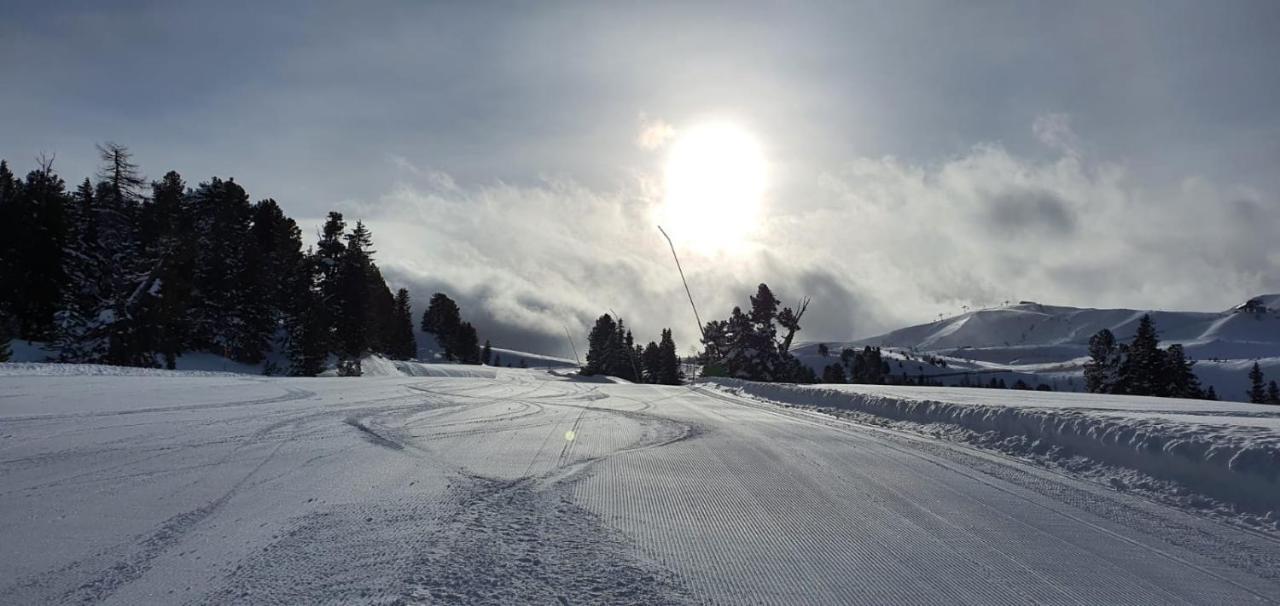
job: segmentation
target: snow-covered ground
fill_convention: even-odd
[[[1160,335],[1162,348],[1175,343],[1183,345],[1188,356],[1197,360],[1194,370],[1206,388],[1212,385],[1222,400],[1242,400],[1248,387],[1247,374],[1253,363],[1258,362],[1268,377],[1280,379],[1280,294],[1254,297],[1252,306],[1243,305],[1220,312],[1191,312],[1077,308],[1028,302],[972,311],[938,321],[900,329],[878,336],[845,343],[827,343],[829,356],[820,356],[817,343],[807,343],[793,349],[793,354],[820,373],[823,367],[839,360],[839,352],[846,347],[883,346],[893,375],[936,377],[946,385],[955,385],[965,378],[983,383],[997,377],[1010,385],[1020,379],[1032,385],[1043,382],[1058,391],[1083,391],[1082,369],[1088,358],[1088,339],[1104,328],[1112,331],[1120,342],[1130,341],[1143,314],[1150,314]]]
[[[390,376],[351,378],[288,378],[167,372],[118,373],[30,364],[5,366],[0,378],[0,604],[334,603],[637,604],[684,603],[830,604],[1149,603],[1280,603],[1280,543],[1273,537],[968,446],[813,414],[706,387],[674,387],[577,381],[561,371],[490,369],[468,376]]]
[[[715,384],[734,391],[780,403],[829,411],[849,411],[892,422],[902,422],[899,429],[917,429],[1021,455],[1052,459],[1056,465],[1070,459],[1073,465],[1096,464],[1091,471],[1109,471],[1106,481],[1119,488],[1131,482],[1135,471],[1171,484],[1149,486],[1152,490],[1182,492],[1187,501],[1202,507],[1204,495],[1245,516],[1245,521],[1280,529],[1280,408],[1274,406],[1182,399],[994,389],[869,385],[833,385],[811,386],[754,383],[729,379],[711,379]]]

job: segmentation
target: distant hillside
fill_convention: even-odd
[[[915,375],[939,376],[944,383],[953,384],[965,378],[965,373],[979,373],[985,381],[994,376],[1048,383],[1061,390],[1082,390],[1080,379],[1090,337],[1105,328],[1111,330],[1121,342],[1131,339],[1141,316],[1149,313],[1156,324],[1163,345],[1181,343],[1190,357],[1199,360],[1195,368],[1203,383],[1213,386],[1223,399],[1240,399],[1246,384],[1245,375],[1254,361],[1258,361],[1270,378],[1280,378],[1280,294],[1259,296],[1223,312],[1184,312],[1149,310],[1075,308],[1024,301],[1015,305],[978,310],[934,322],[903,328],[878,336],[847,343],[827,343],[832,357],[845,347],[879,346],[890,352],[892,371]],[[810,343],[796,349],[793,353],[818,370],[832,361],[818,355],[817,343]]]

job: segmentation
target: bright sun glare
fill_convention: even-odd
[[[756,225],[765,188],[766,164],[760,144],[750,133],[735,125],[723,121],[695,126],[681,131],[670,149],[665,170],[664,224],[682,239],[705,252],[729,250],[739,246]]]

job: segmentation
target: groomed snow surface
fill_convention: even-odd
[[[967,445],[788,408],[733,392],[748,387],[660,386],[578,381],[562,371],[495,369],[440,368],[357,378],[282,378],[154,372],[130,374],[32,364],[0,366],[0,603],[244,604],[607,604],[721,603],[732,604],[1244,604],[1280,602],[1280,544],[1271,533],[1255,531]],[[1235,444],[1275,430],[1272,419],[1241,408],[1238,421],[1206,421],[1216,436]],[[1105,404],[1106,414],[1168,425],[1190,423],[1195,412],[1128,405]],[[1065,412],[1067,405],[1041,400],[998,404],[1023,414]],[[810,399],[861,397],[843,390],[803,394]],[[975,401],[950,403],[975,410],[985,395],[963,390]],[[946,392],[915,399],[946,403]],[[920,395],[883,392],[883,401]]]

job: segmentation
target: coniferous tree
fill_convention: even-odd
[[[458,360],[461,352],[456,349],[458,330],[462,323],[460,310],[455,302],[443,293],[435,293],[431,298],[427,308],[423,313],[421,327],[423,331],[434,336],[438,345],[443,351],[445,359],[451,361]]]
[[[191,309],[192,343],[198,348],[239,360],[255,357],[257,350],[250,329],[241,313],[251,278],[248,235],[252,210],[247,193],[232,180],[223,180],[215,177],[198,185],[193,192],[191,202],[195,216],[195,230],[198,238],[193,279],[193,305]]]
[[[481,364],[480,357],[481,353],[479,345],[478,335],[476,330],[470,322],[463,322],[456,332],[453,344],[453,349],[456,353],[459,362],[466,364]]]
[[[659,346],[656,342],[650,341],[645,347],[641,355],[644,379],[644,383],[659,383],[659,377],[662,373],[661,366],[661,353],[659,350]]]
[[[1119,373],[1121,361],[1121,351],[1117,344],[1113,333],[1107,329],[1103,329],[1089,339],[1089,347],[1090,361],[1084,366],[1084,377],[1087,391],[1094,393],[1122,393],[1119,389]]]
[[[25,253],[21,248],[22,243],[20,239],[25,228],[25,204],[20,198],[21,185],[10,170],[6,161],[0,159],[0,224],[11,230],[13,237],[0,238],[0,319],[13,318],[16,314],[22,283],[20,274],[23,270],[22,259]]]
[[[371,261],[366,251],[372,243],[370,234],[360,221],[354,230],[345,236],[346,244],[334,278],[335,282],[336,312],[333,319],[335,343],[340,365],[340,373],[347,376],[357,376],[361,374],[360,359],[370,351],[371,338],[369,321],[371,304]]]
[[[487,366],[492,364],[493,358],[493,353],[490,341],[486,339],[481,352],[481,363]]]
[[[64,266],[64,255],[69,233],[66,213],[69,203],[64,181],[53,172],[51,160],[42,158],[37,169],[29,172],[25,180],[6,196],[5,220],[11,247],[6,253],[11,254],[3,286],[7,291],[7,306],[17,323],[17,335],[25,340],[46,341],[52,339],[55,332],[55,316],[60,307],[67,281]]]
[[[1219,399],[1214,386],[1210,385],[1206,392],[1205,391],[1204,399],[1212,401],[1216,401]]]
[[[616,364],[615,357],[618,349],[616,345],[618,326],[610,314],[603,314],[596,321],[588,337],[588,350],[586,354],[586,364],[582,371],[583,375],[609,374]]]
[[[1268,382],[1265,399],[1267,404],[1276,405],[1280,405],[1280,385],[1278,385],[1276,380],[1272,380]]]
[[[636,353],[636,346],[632,332],[625,328],[623,321],[619,317],[618,324],[618,338],[616,342],[618,348],[616,353],[617,365],[609,374],[634,382],[638,382],[642,379],[638,376],[639,364],[639,358]]]
[[[400,288],[395,295],[395,307],[393,316],[394,332],[390,354],[393,359],[407,360],[416,356],[417,347],[415,337],[413,333],[413,320],[409,293],[406,289]]]
[[[170,171],[159,181],[153,183],[151,200],[144,206],[144,226],[143,248],[145,256],[159,261],[157,285],[147,321],[154,335],[153,344],[168,369],[175,369],[177,357],[185,351],[192,339],[190,309],[195,288],[193,281],[197,252],[194,219],[187,196],[186,185],[176,172]]]
[[[1278,385],[1276,380],[1270,380],[1267,387],[1266,402],[1267,404],[1276,405],[1280,405],[1280,385]]]
[[[671,329],[667,328],[662,330],[658,347],[658,364],[657,383],[667,385],[677,385],[681,384],[682,375],[680,367],[680,362],[676,346]]]
[[[1267,397],[1265,386],[1265,378],[1259,364],[1255,361],[1248,375],[1250,383],[1250,388],[1247,393],[1249,402],[1259,404],[1266,403]]]
[[[289,373],[296,376],[313,376],[323,371],[329,354],[330,332],[330,318],[320,283],[320,260],[310,252],[301,259],[297,268],[286,284],[290,294],[289,304],[284,308],[286,331],[286,350],[290,363]]]
[[[1199,380],[1193,371],[1194,361],[1187,358],[1182,346],[1178,344],[1173,344],[1165,351],[1165,369],[1166,377],[1163,391],[1168,397],[1187,398],[1203,398],[1203,393]]]
[[[833,383],[842,384],[846,382],[846,378],[843,365],[839,363],[832,363],[823,368],[822,383]]]
[[[1149,314],[1144,314],[1140,321],[1134,339],[1124,351],[1125,355],[1120,367],[1120,380],[1124,387],[1124,393],[1135,395],[1167,396],[1163,379],[1166,375],[1165,361],[1165,352],[1158,347],[1159,339],[1152,320]]]

